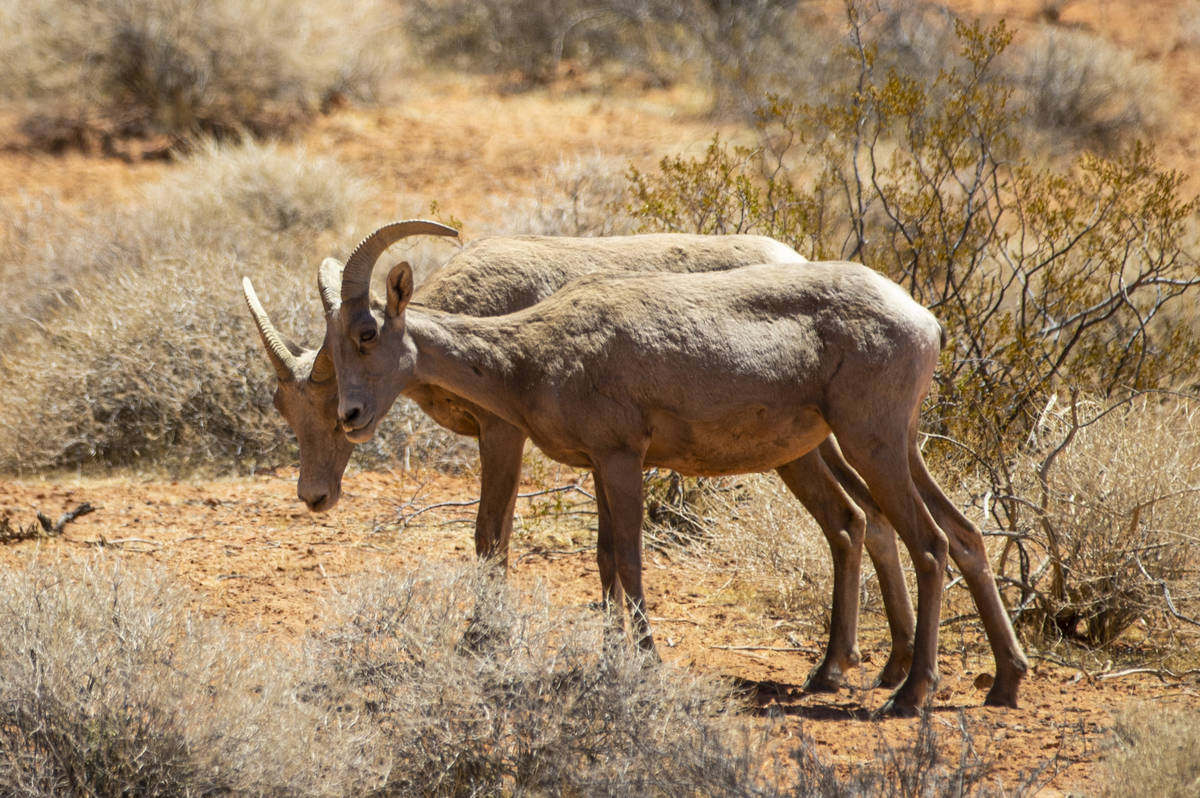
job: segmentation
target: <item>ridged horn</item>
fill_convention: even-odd
[[[340,296],[343,303],[356,299],[365,299],[369,296],[370,280],[373,268],[377,260],[390,245],[407,236],[422,234],[457,237],[458,233],[455,229],[436,222],[425,220],[406,220],[388,224],[380,228],[363,240],[355,249],[346,263],[342,275]]]
[[[249,278],[243,277],[242,286],[246,302],[267,351],[268,356],[280,379],[294,379],[297,373],[298,363],[296,358],[284,343],[282,337],[270,320],[255,292]]]
[[[327,314],[340,303],[339,287],[341,280],[343,265],[334,258],[326,258],[321,264],[318,271],[318,287],[325,313]]]

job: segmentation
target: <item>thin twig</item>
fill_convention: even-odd
[[[1181,673],[1174,672],[1167,668],[1135,667],[1115,672],[1098,674],[1094,677],[1098,680],[1106,680],[1120,678],[1133,675],[1146,674],[1157,676],[1162,681],[1172,680],[1180,681],[1189,676],[1200,674],[1200,669],[1190,669]]]
[[[790,646],[742,646],[720,645],[710,645],[709,649],[724,650],[738,652],[750,652],[759,651],[782,652],[816,654],[820,653],[816,649],[808,647]]]
[[[480,499],[473,500],[440,502],[422,507],[407,515],[402,514],[404,509],[412,505],[412,500],[398,510],[401,524],[407,526],[415,518],[427,512],[440,509],[473,507],[480,503]],[[518,493],[516,498],[525,499],[566,492],[576,492],[589,499],[595,501],[595,496],[582,488],[577,484],[574,483],[526,493]]]
[[[130,544],[137,544],[149,546],[156,551],[162,548],[164,544],[160,542],[146,539],[133,537],[113,539],[107,539],[102,536],[94,540],[80,541],[84,545],[98,547],[105,547],[122,548]]]

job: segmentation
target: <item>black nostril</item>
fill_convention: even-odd
[[[342,419],[344,423],[352,423],[361,415],[361,408],[354,407],[347,410],[344,414]]]

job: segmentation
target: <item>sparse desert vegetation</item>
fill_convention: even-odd
[[[1045,786],[1071,794],[1194,795],[1198,621],[1196,506],[1200,492],[1197,168],[1188,145],[1200,131],[1200,117],[1181,100],[1200,77],[1196,11],[1184,2],[1138,11],[1130,4],[1004,2],[980,20],[969,3],[667,3],[414,0],[347,5],[118,0],[70,6],[45,0],[0,8],[0,118],[10,145],[0,152],[0,486],[0,713],[0,795],[443,794],[945,795],[1024,794]],[[958,504],[984,529],[1004,598],[1035,663],[1027,706],[1006,715],[981,710],[989,652],[953,572],[942,634],[943,684],[923,722],[866,720],[885,695],[862,681],[829,700],[797,690],[827,630],[831,574],[822,536],[773,475],[702,481],[650,474],[650,608],[669,668],[647,668],[625,648],[604,645],[595,599],[595,509],[586,478],[527,452],[509,588],[466,566],[477,478],[473,441],[454,437],[405,404],[357,454],[337,514],[311,517],[294,498],[295,443],[270,403],[271,374],[238,291],[247,274],[284,333],[312,347],[323,333],[314,268],[390,217],[434,215],[480,233],[600,235],[647,229],[766,232],[815,257],[859,259],[897,279],[946,324],[950,340],[922,422],[924,451]],[[863,571],[862,680],[878,670],[888,637],[873,573]],[[454,252],[447,242],[416,242],[402,254],[426,275]],[[86,500],[98,508],[45,536],[30,506],[57,518]],[[1144,49],[1119,32],[1133,18],[1152,32]]]

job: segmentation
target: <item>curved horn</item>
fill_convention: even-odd
[[[353,299],[364,299],[368,297],[371,273],[377,260],[389,246],[402,238],[412,235],[425,234],[444,236],[457,236],[458,232],[454,229],[436,222],[424,220],[406,220],[385,225],[364,239],[355,249],[346,263],[342,275],[340,296],[343,303]]]
[[[267,351],[268,356],[279,377],[283,379],[294,379],[297,372],[298,361],[284,343],[282,337],[269,319],[254,290],[249,278],[243,277],[242,286],[245,299]]]
[[[341,280],[343,265],[334,258],[326,258],[321,264],[318,271],[318,287],[325,313],[329,313],[340,303],[339,286]]]

